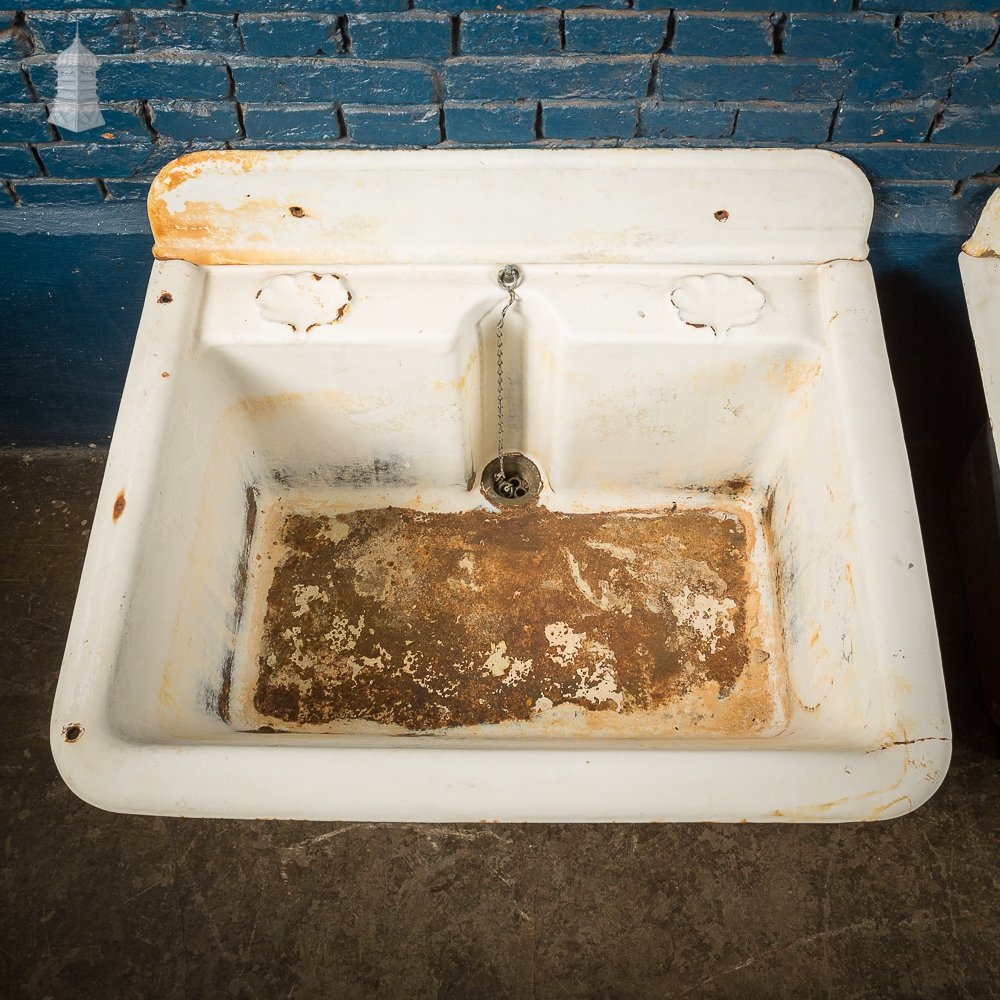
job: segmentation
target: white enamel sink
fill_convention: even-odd
[[[972,330],[981,369],[994,443],[996,448],[1000,413],[1000,189],[988,199],[973,235],[964,245],[959,261]]]
[[[435,821],[840,821],[896,817],[923,803],[942,781],[950,757],[950,729],[922,545],[866,246],[873,199],[864,176],[845,159],[819,151],[544,150],[497,151],[199,153],[162,171],[149,195],[155,262],[111,450],[57,692],[50,736],[59,770],[77,795],[108,810],[169,815]],[[503,300],[495,275],[508,262],[524,276],[505,331],[506,447],[535,461],[544,480],[538,508],[494,513],[477,484],[496,447],[495,326]]]

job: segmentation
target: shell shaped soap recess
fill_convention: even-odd
[[[282,274],[274,276],[258,291],[256,297],[261,317],[269,321],[288,325],[296,332],[309,332],[317,327],[335,324],[347,314],[353,296],[341,276],[334,274],[320,274],[312,272],[302,272],[297,274]]]
[[[749,326],[756,323],[766,303],[766,298],[749,277],[712,273],[705,275],[693,275],[682,278],[671,294],[670,299],[682,321],[690,326],[711,328],[716,335],[725,333],[735,327]]]

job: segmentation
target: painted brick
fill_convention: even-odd
[[[851,0],[781,0],[780,4],[769,4],[763,0],[699,0],[693,5],[698,11],[711,12],[768,12],[777,8],[784,12],[805,12],[828,13],[851,10]],[[658,9],[664,6],[663,0],[634,0],[633,8],[637,10]]]
[[[941,209],[949,203],[955,186],[951,181],[877,181],[873,182],[874,207],[873,228],[881,232],[922,230],[934,215],[937,226],[941,225]],[[946,210],[945,215],[951,214]]]
[[[653,139],[721,139],[731,135],[736,114],[735,108],[706,103],[680,102],[660,103],[647,101],[640,104],[639,125],[639,136]]]
[[[343,14],[367,12],[405,11],[409,6],[408,0],[337,0],[336,4],[321,0],[254,0],[248,5],[253,12],[277,12],[288,11],[322,13],[334,12]],[[241,0],[187,0],[185,10],[193,10],[236,13],[247,9],[247,4]]]
[[[35,43],[35,52],[58,53],[71,44],[79,26],[81,41],[96,54],[130,53],[135,49],[136,33],[130,15],[122,11],[95,11],[91,10],[66,12],[28,10],[26,14],[26,27]]]
[[[359,14],[348,17],[348,32],[352,54],[363,59],[443,59],[451,53],[451,18],[443,14],[419,12],[409,12],[402,14]]]
[[[457,16],[474,10],[496,10],[499,5],[507,12],[517,12],[534,10],[546,6],[550,6],[565,10],[593,6],[594,0],[561,0],[547,4],[542,0],[505,0],[501,4],[494,0],[420,0],[414,0],[415,9],[442,12]],[[626,9],[629,5],[628,0],[602,0],[601,7],[616,9]]]
[[[767,14],[696,14],[677,12],[675,16],[675,28],[670,51],[679,56],[769,56],[773,50],[773,26]]]
[[[1,11],[0,16],[0,60],[13,59],[19,59],[29,54],[32,49],[31,37],[29,33],[14,23],[15,11]]]
[[[311,56],[321,54],[332,55],[342,50],[338,16],[331,14],[280,13],[276,14],[252,14],[241,16],[239,23],[247,52],[256,56],[276,57]]]
[[[792,105],[775,103],[741,105],[736,121],[735,137],[737,141],[812,144],[821,143],[827,139],[833,117],[834,105]]]
[[[545,138],[576,140],[611,138],[627,139],[635,135],[637,123],[637,105],[633,102],[628,103],[589,101],[571,101],[560,103],[542,102],[542,130]]]
[[[448,101],[444,106],[446,139],[454,142],[484,144],[500,143],[505,144],[522,144],[530,142],[536,138],[535,126],[537,109],[537,103],[533,101],[485,104]]]
[[[235,104],[227,102],[162,101],[155,100],[150,102],[152,126],[158,134],[180,142],[201,141],[222,141],[237,138],[240,134]]]
[[[973,184],[964,185],[961,193],[955,194],[955,184],[950,181],[877,181],[872,185],[876,203],[872,229],[882,232],[933,233],[955,233],[965,236],[974,228],[989,188]],[[971,187],[970,196],[965,194],[964,187]]]
[[[87,138],[89,142],[150,142],[149,131],[139,109],[139,101],[122,101],[111,107],[101,104],[101,113],[104,117],[104,123],[100,128],[88,133]],[[75,136],[81,133],[71,132],[69,136]]]
[[[939,57],[926,54],[907,53],[865,62],[853,67],[844,89],[844,95],[849,102],[858,104],[879,103],[895,100],[944,99],[948,93],[951,75],[965,62],[961,57]]]
[[[901,45],[904,49],[941,55],[946,54],[972,56],[989,46],[998,33],[998,19],[996,15],[950,12],[938,14],[906,14],[902,16],[898,32]]]
[[[145,11],[134,8],[135,29],[138,49],[173,49],[235,53],[241,51],[241,41],[232,16],[228,14],[205,13],[188,11]]]
[[[46,122],[47,116],[46,108],[40,104],[19,105],[15,104],[0,105],[0,142],[46,142],[52,140],[52,131]]]
[[[229,143],[227,148],[235,150],[278,150],[287,151],[291,146],[288,140],[270,139],[259,139],[249,140],[243,139]],[[346,133],[343,138],[334,139],[302,141],[295,144],[294,149],[300,149],[327,150],[338,147],[345,147]]]
[[[850,55],[853,63],[865,60],[882,61],[895,50],[896,44],[893,17],[875,14],[846,16],[834,18],[828,16],[791,13],[785,23],[783,33],[783,52],[789,56],[812,57],[832,57]]]
[[[0,178],[15,178],[36,176],[39,172],[37,163],[27,147],[23,145],[0,145]]]
[[[437,100],[434,74],[427,67],[384,63],[373,63],[347,58],[316,59],[263,60],[235,59],[230,62],[236,86],[236,95],[239,100],[262,103],[284,101],[310,103],[334,101],[354,104],[377,101],[381,104],[420,104]]]
[[[839,142],[920,142],[926,137],[940,104],[935,101],[917,102],[894,102],[878,105],[841,105],[834,127],[833,140]]]
[[[59,180],[48,178],[41,178],[33,180],[18,181],[15,185],[16,195],[23,206],[48,205],[96,204],[105,200],[95,180]]]
[[[951,81],[951,100],[959,104],[989,106],[994,104],[1000,91],[1000,58],[993,57],[977,59],[958,69],[953,75]]]
[[[77,10],[84,7],[88,9],[115,9],[120,10],[131,5],[123,3],[122,0],[34,0],[30,5],[30,9],[49,10]],[[183,5],[181,0],[163,0],[163,2],[152,2],[141,3],[137,5],[162,10],[178,8]]]
[[[486,54],[490,55],[546,53],[561,51],[560,16],[556,10],[522,13],[487,11],[465,13],[461,18],[459,50],[463,54]]]
[[[104,145],[90,142],[60,142],[37,146],[38,152],[49,174],[56,178],[79,179],[97,177],[128,177],[153,173],[169,159],[163,159],[157,147],[150,144],[126,143]]]
[[[105,185],[109,198],[119,202],[146,202],[150,186],[150,180],[108,179]]]
[[[669,12],[664,10],[656,13],[610,12],[598,10],[567,11],[564,19],[566,51],[612,54],[654,53],[660,50],[666,38]]]
[[[242,105],[244,129],[248,139],[274,139],[289,142],[305,142],[337,139],[342,137],[342,130],[336,114],[336,105],[328,104],[246,104]]]
[[[924,12],[931,13],[941,11],[944,7],[951,11],[967,11],[990,12],[997,9],[997,0],[860,0],[860,6],[861,10],[883,11],[892,13],[915,12]]]
[[[830,60],[809,60],[786,57],[747,58],[739,61],[662,56],[656,83],[656,96],[661,99],[728,101],[774,100],[782,102],[815,101],[825,99],[839,99],[847,72]]]
[[[24,101],[30,101],[32,98],[24,81],[19,63],[13,62],[0,62],[0,102],[4,103]]]
[[[941,119],[929,136],[932,143],[947,143],[961,145],[974,145],[982,143],[985,138],[991,138],[995,142],[1000,143],[1000,107],[987,108],[962,106],[949,106],[944,111]]]
[[[347,137],[353,142],[366,145],[408,146],[426,146],[441,142],[440,117],[439,108],[435,105],[425,105],[413,107],[378,107],[343,105],[343,113],[347,128]]]
[[[1000,172],[1000,141],[995,148],[971,148],[936,146],[931,143],[904,144],[882,143],[863,145],[835,144],[830,148],[847,156],[873,177],[903,180],[923,180],[946,179],[953,181],[970,177],[976,174]]]
[[[460,57],[448,61],[445,72],[448,98],[489,101],[498,100],[579,98],[594,99],[637,98],[646,94],[651,67],[649,58],[634,57],[562,57],[513,58],[499,57]]]
[[[123,101],[156,97],[162,99],[221,99],[229,96],[230,85],[225,65],[217,59],[181,54],[175,57],[109,56],[102,59],[98,72],[98,92],[102,100]],[[41,99],[50,100],[55,96],[56,83],[55,60],[53,56],[31,57],[24,64]]]
[[[977,222],[986,202],[996,190],[1000,190],[1000,177],[984,177],[982,178],[971,178],[964,181],[960,189],[952,195],[964,203],[971,212],[971,217]],[[964,231],[969,233],[972,227]]]

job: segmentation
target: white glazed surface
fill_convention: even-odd
[[[970,239],[965,245],[959,259],[968,310],[982,375],[995,446],[998,441],[998,422],[1000,418],[1000,190],[991,196]]]
[[[547,486],[542,502],[553,509],[586,511],[654,507],[738,476],[748,480],[747,510],[769,509],[787,667],[788,713],[781,730],[764,736],[549,740],[482,732],[441,736],[243,732],[216,711],[223,664],[231,656],[238,687],[247,621],[236,613],[232,578],[243,541],[247,484],[259,488],[261,506],[314,495],[347,509],[390,504],[454,512],[484,503],[467,485],[493,455],[495,379],[488,362],[499,301],[495,263],[377,264],[324,257],[288,265],[197,266],[180,260],[160,261],[153,270],[90,543],[52,718],[52,746],[61,774],[80,796],[107,809],[154,814],[361,820],[482,821],[835,821],[888,818],[918,807],[941,783],[950,757],[950,729],[921,539],[869,265],[859,260],[822,261],[794,262],[536,263],[525,267],[518,307],[509,315],[507,363],[512,374],[508,444],[538,460]],[[716,335],[683,322],[670,297],[683,277],[716,273],[751,279],[768,303],[754,324]],[[354,296],[344,317],[307,333],[263,318],[255,294],[280,274],[339,274]],[[794,227],[822,197],[825,160],[789,153],[788,164],[814,172],[813,186],[786,192]],[[695,157],[670,182],[700,182]],[[362,485],[344,470],[391,469]],[[704,153],[721,181],[729,154]],[[728,160],[736,186],[752,160]],[[738,214],[738,187],[718,192]],[[754,246],[770,240],[777,256],[781,233],[761,233]],[[859,173],[853,180],[859,198],[871,197]],[[68,743],[63,730],[75,724],[84,733]],[[863,247],[868,216],[853,241]]]

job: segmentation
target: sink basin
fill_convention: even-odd
[[[919,527],[866,248],[873,198],[864,176],[845,159],[821,151],[525,150],[493,151],[196,153],[169,164],[150,190],[154,264],[89,547],[52,716],[52,748],[62,776],[80,797],[109,810],[170,815],[436,821],[835,821],[889,818],[916,808],[941,784],[950,756],[950,729]],[[496,506],[479,487],[482,471],[498,454],[497,322],[507,298],[496,277],[506,263],[522,275],[504,326],[504,451],[537,467],[541,492],[519,507]]]

